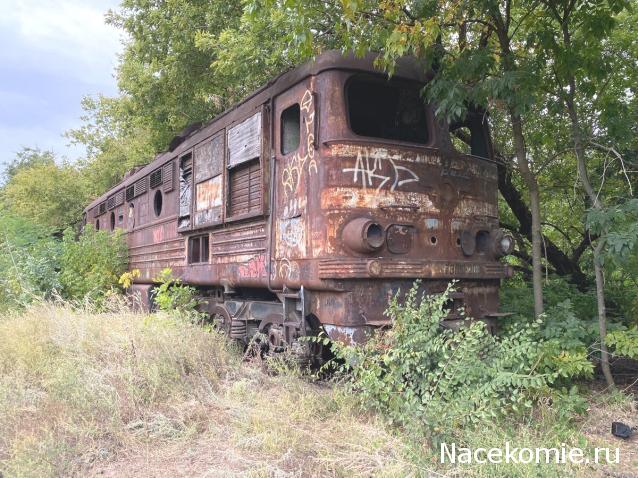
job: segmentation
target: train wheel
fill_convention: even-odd
[[[210,321],[215,328],[222,332],[226,336],[230,337],[231,333],[231,326],[232,322],[231,318],[229,314],[225,308],[221,306],[215,306],[209,311],[210,315]]]

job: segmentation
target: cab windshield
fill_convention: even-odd
[[[391,140],[411,142],[425,144],[429,139],[426,114],[423,100],[420,95],[421,86],[419,84],[373,77],[359,77],[355,76],[346,83],[346,93],[349,121],[352,131],[357,135]]]

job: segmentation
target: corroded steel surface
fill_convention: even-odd
[[[497,164],[489,159],[462,154],[453,148],[446,125],[434,119],[433,107],[425,105],[430,140],[424,145],[356,136],[349,127],[344,85],[352,75],[375,72],[371,59],[342,58],[333,52],[319,57],[316,62],[286,73],[229,111],[188,135],[173,151],[162,153],[149,165],[133,173],[86,209],[87,221],[108,229],[110,212],[114,211],[117,226],[126,230],[130,249],[130,267],[141,270],[140,283],[150,284],[162,268],[169,267],[187,283],[209,288],[222,287],[245,299],[259,291],[272,296],[303,287],[309,296],[303,312],[317,319],[332,336],[362,339],[369,328],[389,323],[383,313],[391,296],[410,288],[415,279],[423,279],[422,291],[441,292],[450,279],[459,279],[459,300],[473,318],[488,317],[497,313],[499,280],[511,272],[498,259],[488,238],[498,227],[497,194]],[[237,181],[235,188],[259,188],[258,207],[232,217],[229,195],[235,167],[252,161],[260,173]],[[282,154],[281,112],[298,103],[299,107],[299,146],[290,153]],[[187,264],[188,236],[209,235],[208,262]],[[422,81],[426,77],[408,60],[396,71],[399,78]],[[193,174],[181,178],[180,161],[191,153],[193,160]],[[151,187],[148,176],[162,165],[162,184]],[[162,211],[156,214],[156,190],[163,194]],[[188,227],[177,229],[178,216],[189,218]]]

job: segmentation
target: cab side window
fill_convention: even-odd
[[[280,144],[281,154],[285,155],[293,152],[297,150],[300,144],[301,111],[299,103],[296,103],[282,111],[280,121]]]

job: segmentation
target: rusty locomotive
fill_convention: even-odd
[[[149,164],[128,173],[123,181],[87,206],[83,219],[99,229],[124,229],[129,247],[129,267],[142,273],[133,290],[147,306],[152,297],[153,279],[167,266],[185,283],[195,286],[205,300],[207,312],[231,337],[246,341],[261,331],[273,347],[282,347],[322,328],[334,340],[363,341],[368,330],[389,324],[384,312],[390,296],[410,288],[415,279],[422,279],[421,289],[433,293],[443,290],[451,279],[459,280],[448,321],[460,320],[457,312],[462,306],[470,317],[491,321],[498,316],[498,292],[500,280],[512,272],[497,259],[510,251],[513,241],[499,229],[497,207],[497,168],[484,115],[471,112],[465,121],[450,124],[435,118],[433,104],[424,104],[420,92],[428,77],[418,62],[407,58],[399,62],[391,79],[374,67],[374,54],[360,59],[328,51],[307,64],[283,74],[207,124],[184,132]],[[464,134],[468,149],[459,148],[452,139]]]

